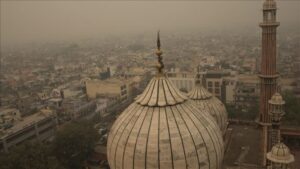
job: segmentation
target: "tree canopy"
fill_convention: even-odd
[[[284,109],[286,114],[283,117],[283,123],[287,125],[298,126],[300,126],[300,103],[299,99],[297,99],[294,93],[290,91],[287,91],[283,93],[283,97],[286,103]]]
[[[0,168],[3,169],[81,169],[84,167],[85,161],[93,150],[95,144],[98,139],[98,134],[92,123],[88,121],[82,121],[78,122],[72,122],[60,128],[53,143],[43,143],[36,141],[29,141],[16,146],[9,149],[9,153],[0,153]]]
[[[3,169],[64,169],[59,163],[57,159],[51,152],[51,150],[50,145],[45,144],[34,141],[35,142],[27,142],[18,146],[11,148],[9,153],[1,153],[0,156],[0,168]]]
[[[85,161],[90,153],[92,152],[97,140],[98,140],[98,134],[96,130],[92,125],[92,124],[87,121],[81,121],[79,122],[73,122],[68,124],[61,130],[57,132],[57,135],[53,145],[53,150],[60,163],[66,168],[75,169],[84,167],[83,166]]]

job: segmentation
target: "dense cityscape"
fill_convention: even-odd
[[[112,167],[107,158],[107,141],[110,130],[115,120],[122,117],[122,111],[126,112],[134,102],[140,103],[138,98],[142,97],[150,84],[152,78],[157,76],[156,30],[152,33],[144,33],[116,36],[108,35],[102,38],[73,41],[62,41],[43,43],[32,43],[1,48],[0,107],[0,168],[7,169],[36,169],[119,168]],[[224,104],[228,114],[226,122],[226,131],[223,132],[225,153],[222,165],[214,169],[260,169],[263,150],[259,148],[261,144],[260,116],[261,78],[257,75],[261,72],[262,58],[261,31],[257,25],[257,30],[225,31],[213,31],[209,32],[189,31],[184,33],[168,32],[161,31],[160,40],[163,53],[164,73],[171,83],[181,92],[187,94],[191,93],[197,85],[197,77],[205,89]],[[291,169],[298,169],[300,165],[300,66],[300,31],[295,29],[277,31],[277,54],[275,63],[280,76],[277,82],[276,91],[280,93],[285,101],[284,110],[285,114],[282,119],[279,137],[289,148],[295,158],[295,162],[291,165]],[[273,169],[285,169],[283,168],[269,168]],[[18,163],[14,162],[22,158]]]

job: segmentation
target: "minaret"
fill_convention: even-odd
[[[285,102],[280,94],[276,92],[269,101],[270,106],[270,110],[269,115],[271,116],[272,122],[272,128],[270,138],[271,141],[270,144],[272,147],[271,151],[270,151],[266,154],[266,158],[270,161],[268,163],[267,169],[288,169],[290,168],[290,164],[294,162],[294,157],[291,153],[289,149],[285,144],[280,141],[281,137],[280,132],[280,124],[282,116],[284,115],[283,106]]]
[[[276,92],[269,101],[270,109],[269,115],[271,116],[272,122],[272,133],[270,137],[271,141],[271,146],[273,146],[279,143],[280,143],[281,136],[280,133],[280,125],[282,116],[285,114],[283,110],[283,106],[285,103],[285,102],[280,94]]]
[[[263,154],[265,154],[271,149],[271,145],[269,136],[268,132],[271,124],[271,120],[269,114],[269,108],[268,101],[271,97],[276,91],[277,87],[277,79],[279,75],[276,71],[276,29],[279,25],[279,22],[276,22],[276,11],[277,9],[275,0],[265,0],[263,7],[263,22],[259,24],[262,29],[262,50],[261,67],[261,71],[259,76],[261,80],[260,81],[260,87],[261,91],[260,100],[259,120],[263,130],[263,139],[262,146]],[[264,156],[263,165],[266,165],[266,158]]]

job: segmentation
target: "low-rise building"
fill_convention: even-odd
[[[187,72],[180,72],[170,71],[172,72],[168,72],[167,75],[168,77],[177,88],[183,92],[187,92],[191,91],[195,84],[195,73]]]
[[[5,130],[0,133],[0,151],[3,151],[8,152],[10,147],[20,144],[25,141],[35,139],[41,141],[45,140],[53,136],[55,132],[57,124],[57,119],[55,114],[49,109],[43,109],[39,111],[39,112],[32,115],[26,117],[22,119],[18,122],[14,124],[11,128]]]
[[[75,101],[68,101],[68,103],[64,103],[65,105],[63,106],[66,106],[68,104],[69,108],[65,108],[65,109],[69,115],[70,115],[72,119],[90,119],[95,115],[98,113],[96,111],[97,105],[95,101],[85,102],[84,102],[77,100],[73,100]]]
[[[235,101],[235,90],[238,78],[236,77],[238,76],[232,76],[228,77],[225,77],[223,80],[225,81],[223,82],[225,86],[225,103],[229,105],[234,105]]]
[[[14,124],[15,123],[16,123],[21,120],[21,115],[19,110],[14,108],[1,108],[0,111],[0,131],[2,131],[13,126]]]
[[[113,79],[110,79],[106,80],[92,80],[86,81],[86,89],[87,97],[90,99],[94,99],[98,97],[107,97],[119,99],[123,101],[124,101],[131,96],[130,91],[131,91],[130,86],[131,86],[129,82],[125,80]]]
[[[257,75],[253,74],[254,75],[239,75],[235,90],[234,99],[235,97],[235,108],[240,110],[243,112],[247,112],[251,106],[255,105],[258,101],[260,93],[259,87],[260,89],[259,83],[260,83],[259,79]]]
[[[216,97],[217,97],[223,102],[225,102],[226,98],[225,100],[226,91],[225,90],[224,77],[230,76],[230,72],[229,71],[225,71],[220,70],[216,71],[210,71],[206,72],[204,76],[205,76],[205,83],[206,89]]]

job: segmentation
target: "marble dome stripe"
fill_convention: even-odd
[[[219,126],[223,134],[225,134],[227,126],[227,119],[228,121],[227,113],[226,109],[222,102],[217,98],[215,97],[210,93],[199,83],[197,83],[193,89],[188,93],[188,97],[195,102],[195,103],[199,109],[204,109],[210,113],[214,118]]]
[[[168,80],[165,79],[167,78],[162,78],[158,76],[152,79],[147,87],[143,93],[137,97],[136,102],[142,105],[153,106],[161,106],[174,105],[182,102],[188,99],[187,98],[187,97],[179,92],[177,88]]]

